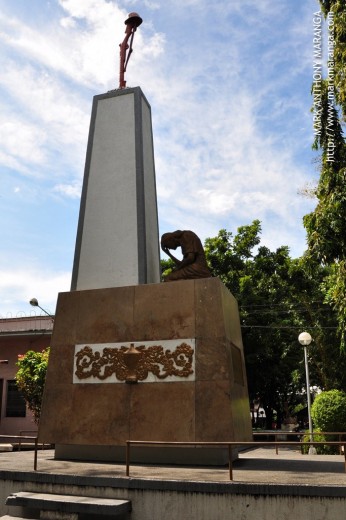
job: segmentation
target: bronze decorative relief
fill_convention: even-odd
[[[183,340],[180,344],[176,345],[174,349],[170,349],[158,344],[147,345],[141,344],[126,346],[122,345],[115,347],[107,345],[103,348],[88,345],[76,347],[75,360],[75,374],[78,383],[90,378],[101,382],[112,377],[119,381],[133,382],[150,380],[164,380],[168,378],[187,378],[194,373],[194,347]]]

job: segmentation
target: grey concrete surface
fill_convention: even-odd
[[[5,502],[9,494],[21,492],[50,493],[129,500],[132,505],[131,520],[157,520],[163,518],[167,520],[224,520],[228,518],[240,518],[244,520],[272,520],[276,518],[283,520],[344,520],[346,507],[346,479],[343,456],[319,456],[303,455],[291,449],[282,449],[276,456],[274,447],[262,448],[240,453],[240,458],[234,465],[234,481],[229,481],[228,467],[209,467],[185,465],[153,465],[135,464],[131,466],[130,477],[126,477],[125,464],[54,460],[54,450],[40,451],[38,459],[38,472],[33,471],[34,457],[33,451],[5,453],[0,453],[0,515],[12,514]],[[15,506],[13,514],[19,517],[29,518],[23,508]],[[40,518],[36,515],[30,518]]]
[[[13,447],[12,444],[6,444],[2,443],[4,444],[0,444],[0,452],[11,452],[13,451]]]
[[[345,460],[343,455],[302,455],[298,450],[290,448],[281,448],[277,456],[274,447],[252,449],[241,453],[238,460],[233,463],[233,482],[264,484],[304,484],[320,486],[346,486]],[[130,479],[156,480],[163,481],[185,481],[217,483],[229,483],[229,471],[227,466],[219,467],[131,464],[130,469]],[[38,454],[38,474],[58,475],[114,479],[126,479],[126,469],[123,463],[111,463],[66,461],[54,459],[54,450],[40,450]],[[34,473],[34,451],[23,451],[21,452],[6,452],[0,453],[0,475],[9,472]]]
[[[131,511],[131,505],[130,501],[126,500],[80,496],[75,495],[71,496],[65,494],[63,495],[48,493],[17,492],[10,495],[6,500],[6,504],[10,505],[33,508],[45,511],[61,511],[65,513],[80,513],[96,515],[110,515],[114,516]]]

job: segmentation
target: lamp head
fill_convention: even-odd
[[[36,298],[32,298],[29,303],[30,303],[30,305],[34,306],[38,306],[38,300]]]
[[[311,343],[312,339],[311,335],[310,334],[306,332],[302,332],[299,336],[298,339],[299,343],[304,346],[308,346]]]

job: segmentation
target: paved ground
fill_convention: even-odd
[[[237,482],[252,483],[301,484],[346,486],[345,459],[343,455],[324,456],[320,455],[302,455],[298,450],[287,448],[281,448],[278,455],[275,454],[275,449],[271,447],[258,448],[241,453],[238,460],[233,463],[233,480]],[[130,477],[134,478],[145,479],[216,482],[229,482],[229,476],[228,467],[211,467],[132,464],[130,470]],[[40,450],[38,456],[38,472],[42,473],[102,477],[125,477],[125,464],[111,463],[64,461],[54,460],[54,450]],[[0,452],[0,471],[33,471],[34,457],[33,451],[23,451],[19,452]]]

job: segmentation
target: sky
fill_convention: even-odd
[[[261,243],[272,250],[287,244],[292,257],[300,257],[306,249],[306,235],[301,218],[315,207],[317,201],[300,195],[305,186],[315,184],[318,178],[317,154],[311,148],[313,138],[311,85],[313,73],[313,18],[320,4],[315,0],[141,0],[0,0],[0,205],[1,227],[0,256],[0,317],[14,317],[40,313],[28,304],[34,296],[45,310],[54,314],[58,292],[70,291],[71,278],[86,150],[93,96],[119,87],[119,45],[125,37],[125,21],[129,12],[137,12],[144,20],[135,35],[132,53],[125,78],[129,87],[140,86],[151,106],[153,126],[160,234],[177,229],[192,229],[203,241],[225,229],[235,234],[238,227],[259,219],[262,225]]]

